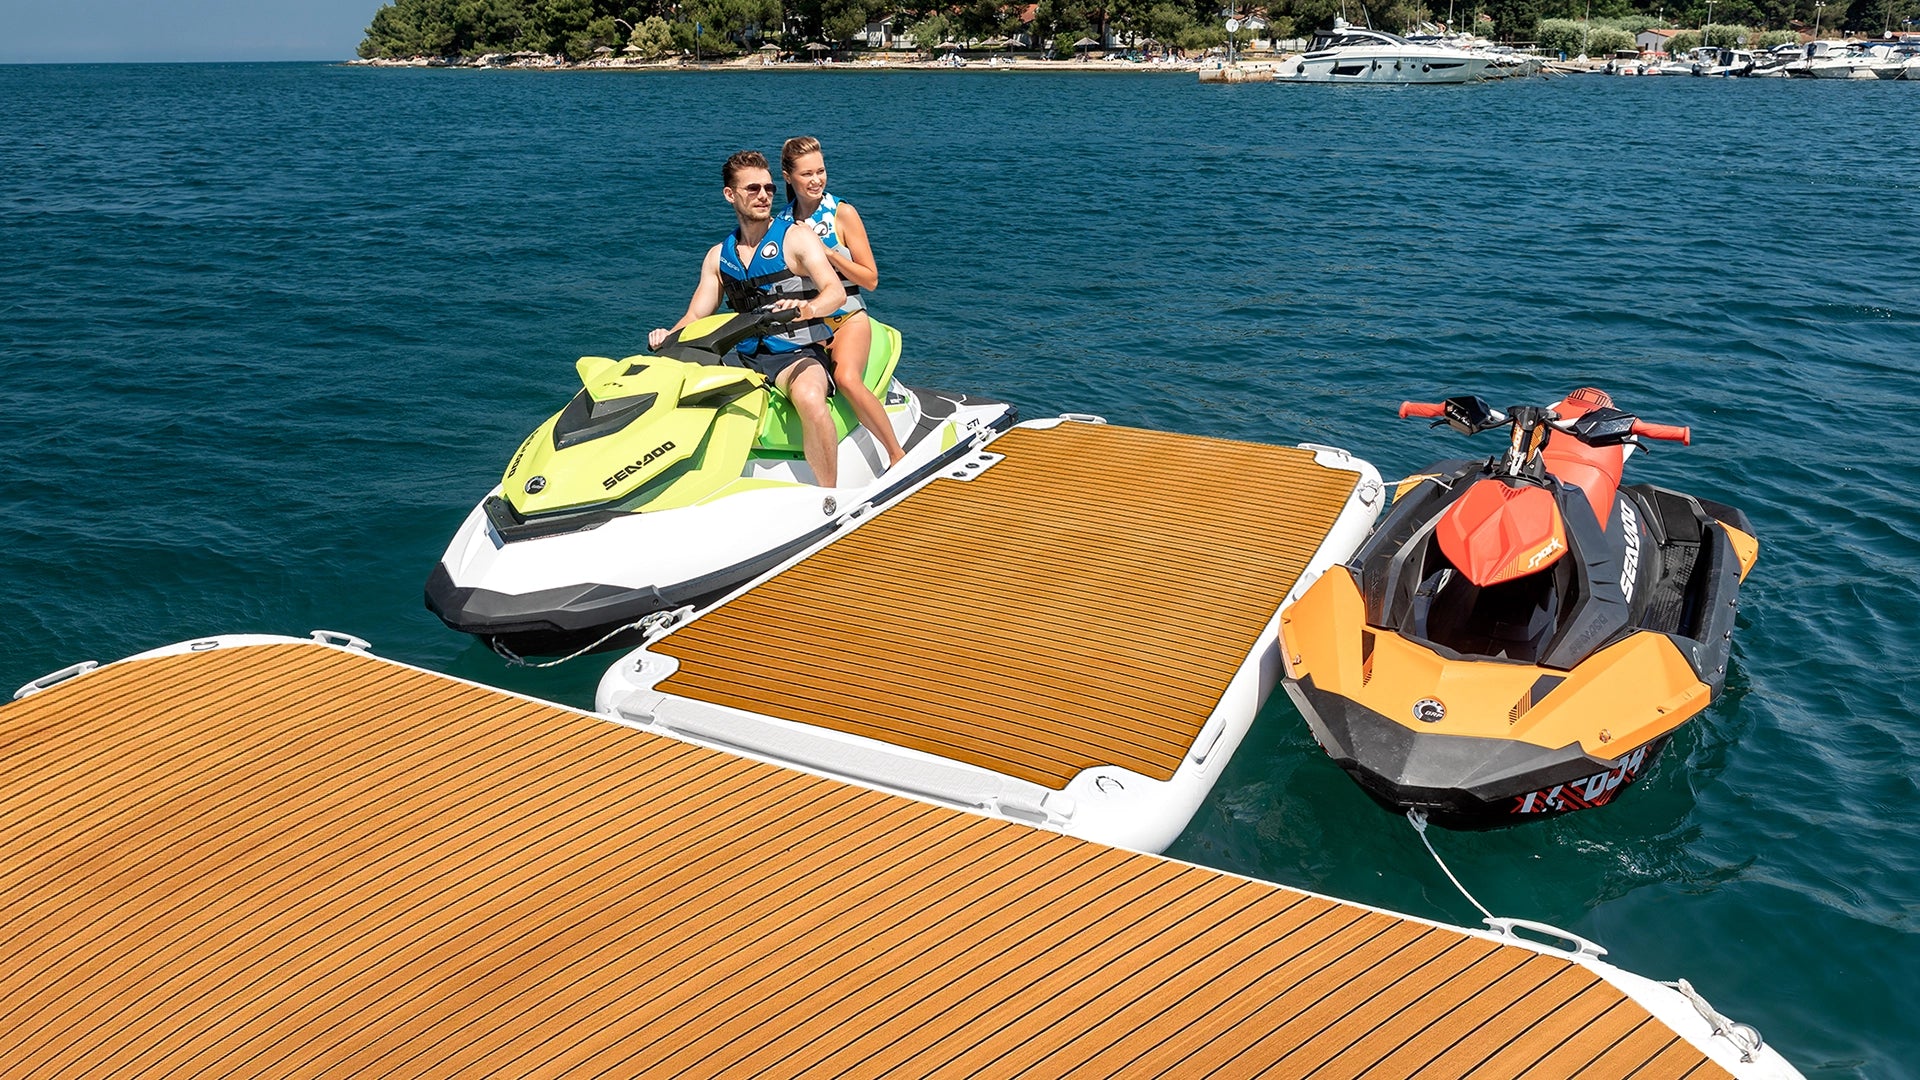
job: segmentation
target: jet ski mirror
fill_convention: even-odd
[[[1563,427],[1582,442],[1595,447],[1619,445],[1627,441],[1633,434],[1636,417],[1615,408],[1603,407],[1593,409],[1574,419]]]
[[[1441,422],[1464,434],[1470,435],[1506,423],[1508,416],[1489,405],[1486,400],[1476,395],[1469,395],[1446,398],[1442,407]]]

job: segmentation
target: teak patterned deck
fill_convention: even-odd
[[[1319,466],[1309,450],[1071,422],[1053,429],[1016,429],[989,445],[1006,458],[970,481],[941,479],[811,557],[649,647],[682,665],[658,689],[699,700],[870,737],[972,764],[1058,790],[1090,766],[1117,765],[1159,780],[1168,780],[1351,496],[1359,474]]]
[[[509,1077],[894,1075],[1699,1076],[1725,1074],[1614,987],[1564,960],[1261,883],[806,776],[330,646],[285,644],[222,648],[118,664],[0,708],[0,1077]]]

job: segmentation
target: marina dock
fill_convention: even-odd
[[[1747,1067],[1677,995],[1593,958],[1401,916],[783,769],[326,643],[239,636],[184,644],[61,680],[0,709],[0,889],[7,911],[0,937],[0,1077],[669,1076],[1017,1075],[1644,1076],[1793,1075],[1774,1055]]]

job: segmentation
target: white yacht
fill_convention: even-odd
[[[1888,59],[1874,54],[1857,42],[1822,40],[1806,44],[1804,58],[1786,65],[1789,76],[1834,79],[1882,77],[1879,69],[1888,67]]]
[[[1415,44],[1393,34],[1348,26],[1336,17],[1334,29],[1317,32],[1308,51],[1280,62],[1274,80],[1286,82],[1418,84],[1462,83],[1487,79],[1492,56],[1441,45]]]

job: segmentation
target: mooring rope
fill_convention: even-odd
[[[1734,1021],[1718,1011],[1683,978],[1672,982],[1663,981],[1659,984],[1675,989],[1689,1000],[1701,1016],[1710,1024],[1713,1034],[1726,1039],[1740,1051],[1740,1061],[1747,1063],[1755,1062],[1758,1051],[1764,1047],[1764,1041],[1758,1030],[1750,1025]]]
[[[1675,981],[1662,981],[1658,984],[1674,989],[1687,999],[1709,1025],[1713,1035],[1724,1038],[1738,1050],[1741,1062],[1752,1063],[1764,1045],[1763,1037],[1753,1026],[1732,1020],[1717,1010],[1683,978]],[[1408,808],[1406,815],[1429,853],[1458,891],[1481,912],[1485,919],[1505,936],[1513,936],[1509,930],[1502,930],[1505,920],[1500,920],[1465,888],[1434,847],[1427,835],[1427,813],[1419,808]],[[1569,940],[1583,940],[1569,935]]]
[[[1496,918],[1491,911],[1477,900],[1461,883],[1438,853],[1427,836],[1427,816],[1424,810],[1417,808],[1409,808],[1406,812],[1407,817],[1430,854],[1459,892],[1489,920]]]
[[[489,639],[489,643],[494,652],[512,665],[534,669],[549,668],[566,662],[592,651],[619,634],[632,630],[648,631],[672,622],[677,614],[678,610],[667,612],[653,612],[635,621],[615,628],[588,645],[557,659],[544,662],[532,662],[520,656],[496,637]]]

